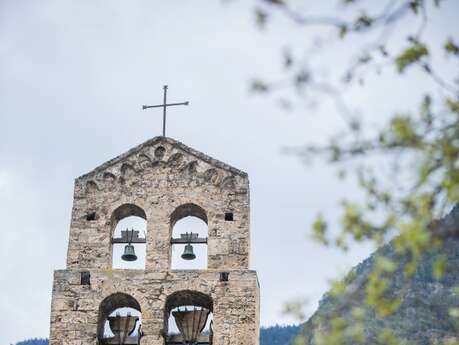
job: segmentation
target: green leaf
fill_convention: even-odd
[[[445,256],[441,256],[437,258],[433,264],[433,274],[434,278],[438,280],[442,278],[446,271],[446,258]]]
[[[328,241],[326,238],[327,224],[322,216],[323,215],[319,215],[314,222],[312,226],[313,234],[313,238],[317,241],[325,245],[328,245]]]
[[[285,4],[285,2],[281,0],[263,0],[266,2],[271,4],[276,5],[284,6]]]
[[[380,344],[389,345],[398,345],[401,343],[400,342],[396,336],[394,335],[393,331],[388,329],[384,329],[378,336],[378,341]]]
[[[447,98],[446,100],[446,104],[449,109],[453,112],[459,114],[459,99],[455,99]]]
[[[339,38],[343,39],[346,35],[348,31],[348,26],[345,24],[343,24],[339,26]]]
[[[450,38],[445,44],[444,48],[448,54],[450,54],[454,55],[459,56],[459,46]]]
[[[256,8],[254,12],[255,12],[255,20],[257,25],[260,29],[264,29],[266,26],[268,19],[268,13],[264,10],[260,8]]]
[[[424,57],[429,55],[429,52],[427,46],[419,42],[414,42],[411,46],[407,48],[398,55],[395,60],[396,65],[399,72],[400,73],[404,72],[406,68],[416,62],[420,61]]]
[[[378,256],[376,260],[376,269],[377,269],[383,272],[393,273],[397,270],[398,266],[397,262],[388,258],[382,256]]]
[[[419,8],[420,4],[418,0],[412,0],[414,1],[410,1],[409,5],[411,10],[412,10],[414,14],[418,14],[419,10]]]
[[[359,17],[358,16],[354,22],[354,30],[357,31],[361,31],[368,28],[373,24],[374,18],[371,17],[364,13],[362,13]]]

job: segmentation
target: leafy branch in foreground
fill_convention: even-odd
[[[319,25],[335,31],[337,40],[344,40],[352,36],[368,38],[363,45],[356,47],[354,57],[338,81],[318,76],[307,58],[312,52],[308,49],[305,57],[294,56],[290,47],[283,51],[284,76],[274,82],[259,78],[252,83],[252,90],[259,93],[275,95],[279,89],[292,88],[300,98],[327,95],[335,101],[338,111],[343,117],[347,130],[331,138],[327,145],[311,145],[285,150],[309,161],[321,157],[338,166],[344,177],[351,166],[363,195],[363,201],[342,200],[341,224],[340,231],[336,234],[321,214],[312,225],[313,237],[322,244],[348,250],[357,242],[368,242],[380,246],[391,240],[396,251],[391,257],[377,256],[372,273],[362,280],[348,278],[333,285],[331,294],[340,301],[338,311],[321,322],[320,330],[315,336],[314,344],[331,344],[364,343],[365,334],[361,321],[365,316],[361,310],[372,310],[379,319],[387,317],[398,311],[403,296],[390,295],[391,279],[398,271],[408,280],[416,272],[420,258],[427,253],[441,250],[445,240],[459,237],[459,229],[439,233],[437,219],[441,218],[459,202],[459,74],[457,69],[445,78],[437,72],[432,55],[439,52],[433,43],[426,41],[423,35],[428,25],[428,11],[433,11],[444,1],[411,0],[387,1],[379,12],[366,3],[355,0],[342,1],[342,6],[354,10],[355,15],[350,18],[335,16],[310,16],[293,7],[287,0],[264,0],[256,10],[257,24],[262,28],[269,26],[270,16],[275,12],[279,12],[301,27]],[[386,125],[375,132],[368,130],[343,100],[343,94],[355,84],[363,86],[366,73],[370,70],[380,71],[391,67],[404,79],[408,70],[414,70],[428,77],[441,93],[421,95],[420,108],[409,113],[394,113]],[[418,20],[418,24],[411,32],[407,32],[403,47],[392,54],[388,48],[393,31],[407,20]],[[446,59],[459,59],[459,48],[457,38],[445,37],[442,52]],[[451,274],[444,256],[439,255],[431,267],[434,277],[439,280],[446,274]],[[401,344],[392,330],[383,329],[375,341],[381,344]],[[356,306],[353,295],[363,290],[365,294],[364,306]],[[459,323],[459,312],[452,306],[450,314],[452,322]],[[347,319],[340,318],[339,309],[353,310]],[[292,101],[283,99],[281,103],[289,110],[292,106]],[[444,344],[459,344],[459,338],[450,338]],[[299,308],[289,305],[290,310],[298,312]]]

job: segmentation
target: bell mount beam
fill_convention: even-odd
[[[112,244],[117,244],[122,243],[120,244],[131,243],[146,243],[146,239],[144,238],[140,238],[139,235],[139,231],[133,230],[124,230],[122,231],[121,232],[121,237],[116,238],[112,238]]]
[[[184,238],[171,238],[170,244],[207,244],[208,240],[207,238],[201,238],[197,237],[195,238],[188,239]]]

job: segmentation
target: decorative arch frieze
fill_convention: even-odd
[[[86,182],[85,188],[85,192],[88,194],[92,194],[98,192],[100,190],[98,185],[95,181],[91,180],[90,180]]]
[[[116,176],[112,173],[107,171],[105,172],[104,172],[102,177],[105,183],[114,183],[116,180]]]
[[[150,174],[154,173],[155,169],[162,169],[166,168],[174,171],[178,171],[189,179],[186,183],[192,187],[196,186],[211,185],[215,186],[224,190],[231,190],[237,187],[237,176],[222,168],[196,158],[194,155],[187,155],[186,153],[174,151],[162,145],[157,146],[149,146],[119,162],[115,165],[109,166],[107,170],[99,172],[95,177],[85,183],[83,191],[88,194],[104,191],[112,191],[119,187],[125,188],[129,185],[138,185],[146,173]],[[174,179],[168,178],[169,182]]]
[[[167,165],[170,167],[176,167],[180,165],[183,161],[184,159],[184,155],[181,153],[173,153],[169,158],[167,162]]]
[[[145,153],[141,153],[138,157],[138,163],[141,169],[145,169],[152,168],[153,166],[153,162],[151,158]]]
[[[198,170],[198,161],[194,160],[189,162],[182,168],[180,170],[186,174],[191,175],[196,175]]]
[[[211,169],[207,169],[203,174],[203,177],[204,181],[217,185],[220,179],[220,175],[217,170],[218,169],[213,168],[209,168]]]
[[[236,185],[236,181],[234,177],[234,176],[229,175],[231,176],[226,176],[222,181],[220,185],[221,188],[225,190],[231,190],[235,189]]]
[[[123,163],[120,168],[121,176],[124,178],[129,178],[136,175],[136,171],[133,164],[129,163]]]

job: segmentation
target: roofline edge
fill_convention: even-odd
[[[219,160],[211,157],[182,143],[182,142],[176,140],[168,137],[158,136],[150,139],[109,160],[103,163],[90,171],[79,176],[75,178],[75,181],[86,179],[90,176],[95,174],[102,170],[106,169],[117,163],[130,155],[134,154],[142,149],[147,146],[152,145],[163,140],[172,145],[177,147],[190,154],[212,165],[214,165],[222,169],[229,171],[234,174],[244,177],[248,177],[247,173],[230,165]]]

